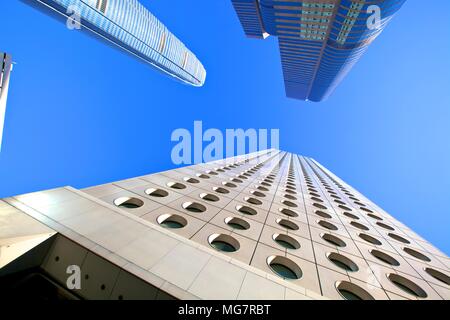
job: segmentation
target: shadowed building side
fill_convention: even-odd
[[[206,78],[206,70],[197,57],[150,12],[136,0],[26,0],[25,2],[31,4],[41,4],[73,20],[69,23],[75,24],[79,19],[81,26],[143,60],[162,72],[171,76],[182,82],[195,86],[202,86]]]

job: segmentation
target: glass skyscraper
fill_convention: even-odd
[[[97,35],[112,42],[128,52],[142,59],[151,65],[185,83],[195,86],[203,86],[206,76],[206,72],[203,66],[196,56],[151,13],[137,0],[31,0],[31,2],[38,2],[50,8],[71,19],[68,23],[76,24],[78,22],[85,28],[93,32]]]
[[[6,108],[7,97],[9,84],[9,79],[10,73],[12,69],[12,61],[10,55],[2,52],[0,52],[0,149],[1,151],[4,124]]]
[[[321,101],[329,97],[366,50],[372,41],[377,37],[406,0],[308,0],[231,0],[246,34],[249,37],[263,39],[270,35],[278,36],[286,93],[288,97],[302,100]],[[380,20],[375,19],[379,13]]]

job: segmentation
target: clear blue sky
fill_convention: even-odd
[[[0,155],[0,198],[13,195],[67,185],[80,188],[173,168],[170,155],[173,144],[169,138],[175,128],[192,128],[194,120],[202,120],[206,128],[280,128],[281,149],[313,157],[358,190],[448,254],[450,247],[450,0],[433,0],[433,10],[424,6],[424,1],[409,0],[328,101],[320,104],[285,99],[278,49],[274,38],[261,41],[246,39],[229,0],[202,0],[141,0],[144,4],[202,60],[208,72],[206,84],[203,88],[185,86],[163,76],[144,64],[80,32],[67,30],[64,25],[17,0],[2,2],[2,25],[0,49],[12,53],[17,63],[11,81],[3,145]]]

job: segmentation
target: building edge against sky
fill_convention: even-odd
[[[331,95],[347,74],[389,22],[406,0],[376,0],[372,1],[358,0],[311,0],[307,1],[299,0],[286,1],[278,0],[231,0],[246,35],[251,38],[265,39],[270,34],[278,37],[286,95],[291,98],[318,102],[326,99]],[[381,19],[377,25],[373,19],[379,11]]]
[[[182,299],[338,299],[388,300],[407,299],[450,299],[450,258],[311,158],[272,149],[142,176],[79,190],[66,187],[7,198],[0,201],[0,212],[5,228],[0,229],[0,248],[5,254],[0,255],[0,283],[19,269],[26,270],[26,253],[58,234],[37,264],[50,279],[64,287],[67,277],[66,266],[80,266],[82,274],[80,288],[69,292],[87,299],[173,298]]]
[[[75,18],[69,23],[73,25],[78,19],[82,27],[94,33],[105,40],[113,43],[129,53],[143,60],[164,73],[184,83],[199,87],[204,84],[206,77],[206,70],[197,57],[148,10],[138,0],[22,0],[23,2],[42,9],[52,10],[68,18]]]
[[[2,145],[3,132],[5,120],[6,108],[7,98],[9,86],[10,75],[12,68],[12,60],[11,55],[6,53],[0,52],[0,152]]]

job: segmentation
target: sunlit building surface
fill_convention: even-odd
[[[329,97],[370,45],[386,26],[406,0],[375,0],[371,1],[357,0],[231,0],[245,33],[248,37],[264,39],[270,35],[278,37],[286,95],[291,98],[314,101],[321,101]],[[376,20],[377,15],[380,19]]]
[[[0,201],[0,296],[19,297],[27,296],[60,299],[349,299],[450,299],[450,258],[336,176],[313,159],[272,149],[251,154],[138,177],[79,190],[67,187],[7,198]]]
[[[94,33],[98,36],[116,45],[153,66],[159,70],[185,83],[195,86],[201,86],[205,83],[206,72],[203,66],[196,56],[149,11],[138,0],[24,0],[32,4],[42,5],[65,16],[68,20],[67,24],[72,28],[76,28],[78,22],[84,28]]]

